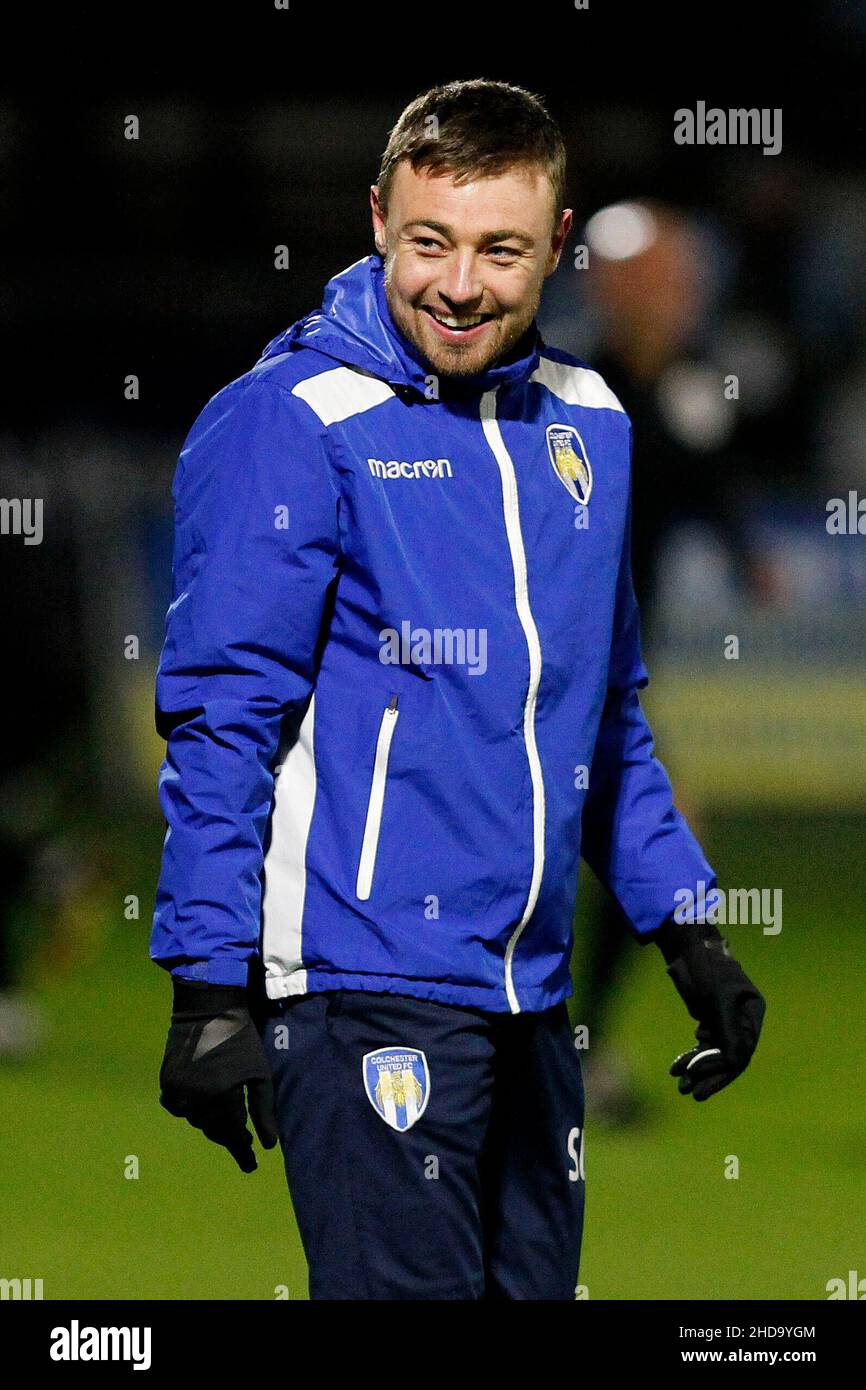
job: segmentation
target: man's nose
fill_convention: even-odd
[[[476,258],[471,254],[455,256],[449,263],[437,286],[440,296],[450,307],[470,309],[476,308],[483,298],[483,286]]]

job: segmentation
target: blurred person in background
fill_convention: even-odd
[[[76,760],[59,742],[67,734],[80,746],[84,683],[76,646],[80,630],[74,599],[74,564],[70,540],[62,528],[44,524],[44,518],[26,542],[24,534],[4,533],[0,539],[0,588],[4,602],[4,638],[15,657],[15,687],[12,696],[13,730],[0,747],[0,1060],[23,1059],[37,1050],[45,1034],[45,1019],[30,990],[35,975],[57,969],[57,908],[65,872],[59,828],[82,784],[75,778]],[[43,504],[41,516],[51,511],[45,500],[46,478],[38,479],[13,447],[9,449],[0,478],[3,498],[21,500],[23,494]]]
[[[14,947],[14,914],[25,884],[27,865],[26,849],[4,830],[0,838],[0,964],[0,1061],[30,1055],[37,1046],[41,1031],[41,1014],[22,989],[19,968]]]
[[[16,656],[16,683],[14,735],[4,738],[0,750],[0,1061],[26,1057],[36,1050],[42,1034],[43,1018],[27,987],[27,969],[17,917],[31,884],[31,875],[46,815],[51,815],[50,794],[39,772],[39,761],[44,752],[43,737],[57,719],[55,685],[57,674],[50,631],[45,629],[47,586],[60,578],[43,544],[25,544],[23,536],[5,533],[0,541],[0,588],[4,601],[4,638]],[[3,475],[3,495],[7,498],[20,495],[20,479]]]
[[[8,507],[4,517],[22,516],[20,533],[6,524],[0,540],[0,589],[4,602],[4,637],[15,656],[14,689],[9,696],[12,732],[0,746],[0,1060],[24,1059],[40,1050],[50,1031],[36,990],[71,973],[96,953],[121,891],[102,843],[99,802],[100,756],[94,753],[93,729],[99,738],[107,721],[97,699],[93,653],[88,638],[104,618],[105,598],[100,588],[87,595],[82,573],[88,532],[82,521],[77,486],[70,487],[63,437],[44,435],[21,446],[10,435],[0,445],[0,492]]]
[[[576,284],[585,289],[595,342],[587,355],[628,411],[634,427],[632,560],[634,584],[646,641],[652,642],[660,624],[659,583],[668,544],[682,526],[696,523],[710,530],[726,552],[741,595],[762,599],[775,593],[774,576],[754,548],[743,517],[756,465],[742,444],[736,400],[726,398],[723,366],[713,358],[712,318],[721,279],[720,249],[687,212],[647,198],[601,208],[587,223],[588,270],[579,278],[560,277],[553,300],[558,323],[575,310]],[[611,1126],[644,1118],[647,1108],[623,1061],[607,1041],[609,1014],[616,1001],[631,952],[626,920],[612,896],[604,892],[584,931],[585,957],[577,981],[576,1018],[587,1027],[589,1044],[584,1060],[588,1113]],[[679,784],[676,798],[692,824],[700,825],[699,809]]]

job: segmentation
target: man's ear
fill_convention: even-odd
[[[550,269],[546,272],[549,276],[557,267],[562,253],[573,225],[573,209],[565,209],[552,238],[550,258]]]
[[[373,224],[374,241],[378,254],[384,258],[386,252],[384,226],[384,219],[379,202],[377,185],[371,185],[370,190],[370,200]]]

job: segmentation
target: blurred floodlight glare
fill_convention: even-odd
[[[695,450],[707,451],[720,448],[727,444],[733,432],[735,417],[720,387],[720,373],[712,367],[699,363],[680,362],[671,366],[662,375],[656,388],[659,408],[670,432],[686,446]]]
[[[589,219],[586,229],[587,243],[591,251],[606,260],[617,261],[628,259],[646,251],[656,238],[658,232],[656,220],[648,209],[636,203],[624,202],[601,209]]]

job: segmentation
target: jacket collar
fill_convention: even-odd
[[[350,266],[327,282],[321,308],[303,317],[267,345],[260,360],[290,350],[309,347],[340,362],[353,365],[394,385],[412,388],[425,399],[433,368],[394,324],[387,302],[382,261],[378,255],[370,255]],[[544,344],[534,320],[506,360],[470,377],[439,379],[439,398],[474,395],[527,378],[535,370]]]

